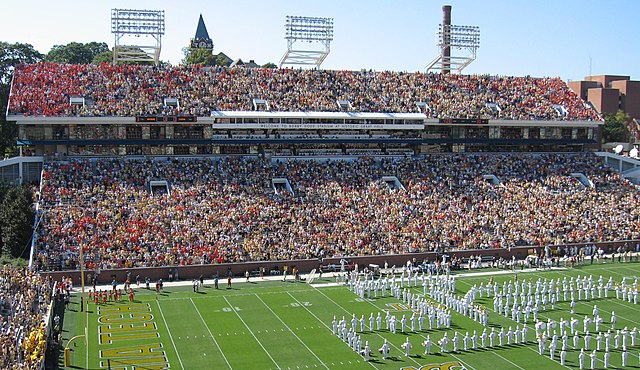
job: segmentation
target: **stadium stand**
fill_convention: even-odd
[[[569,154],[467,154],[429,155],[422,158],[373,159],[364,157],[356,161],[291,161],[275,163],[258,158],[234,157],[211,159],[79,159],[49,162],[44,167],[40,205],[43,211],[37,241],[37,267],[41,270],[78,269],[78,246],[83,245],[86,267],[100,269],[297,259],[472,249],[506,248],[522,245],[542,245],[583,242],[589,243],[640,238],[640,192],[590,152]],[[287,178],[294,192],[273,192],[273,178]],[[171,191],[152,196],[149,181],[167,181]],[[382,176],[396,176],[406,190],[390,188]],[[581,173],[595,185],[587,187],[571,174]],[[485,175],[494,175],[500,182],[486,180]]]
[[[129,65],[79,65],[40,63],[15,68],[8,114],[19,122],[22,144],[50,157],[43,164],[33,257],[35,271],[78,270],[80,248],[85,266],[94,271],[124,268],[168,266],[401,254],[417,252],[506,249],[516,246],[536,246],[640,239],[640,195],[636,188],[592,154],[429,154],[417,144],[401,145],[415,139],[454,140],[471,138],[542,141],[545,150],[556,150],[546,140],[582,145],[598,137],[594,122],[602,119],[594,109],[582,101],[558,78],[482,76],[396,72],[304,70],[251,68],[156,67]],[[47,321],[43,316],[51,300],[51,284],[33,272],[4,267],[0,275],[1,341],[0,368],[42,369]],[[347,109],[352,116],[342,119],[308,118],[318,125],[339,122],[355,126],[375,123],[350,112],[393,113],[420,113],[418,129],[389,128],[361,129],[285,127],[299,117],[282,117],[283,128],[215,128],[204,117],[198,125],[170,120],[154,125],[134,125],[135,118],[149,115],[214,117],[221,126],[241,122],[215,113],[256,110],[276,112],[336,112]],[[226,140],[279,141],[243,151],[235,143],[202,153],[189,141]],[[526,121],[524,125],[475,127],[473,121],[451,129],[448,125],[462,122],[437,122],[426,128],[421,124],[428,118]],[[416,124],[416,117],[388,117],[386,123]],[[146,157],[150,145],[173,147]],[[330,156],[332,161],[299,160],[299,157]],[[289,145],[290,140],[317,140],[312,144]],[[112,122],[90,120],[95,117],[124,117]],[[270,160],[270,155],[291,156],[285,160]],[[242,123],[260,124],[248,115]]]
[[[25,269],[15,268],[9,265],[4,265],[0,273],[0,369],[42,369],[46,347],[46,316],[51,300],[51,285],[36,272],[32,272]]]
[[[598,120],[599,116],[593,108],[585,104],[560,78],[513,77],[395,72],[274,69],[261,68],[159,67],[132,65],[80,65],[44,63],[16,67],[9,109],[10,114],[32,116],[98,116],[183,115],[210,116],[212,111],[250,111],[254,109],[254,99],[262,99],[267,102],[270,110],[286,112],[301,111],[340,111],[337,101],[348,101],[353,112],[415,112],[422,108],[430,118],[467,118],[521,120]]]

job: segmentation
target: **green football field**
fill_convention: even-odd
[[[194,293],[191,286],[169,287],[159,294],[140,288],[136,289],[135,303],[129,303],[126,296],[121,302],[102,305],[88,304],[88,353],[81,338],[71,348],[71,368],[114,369],[418,369],[549,369],[578,368],[578,350],[574,350],[570,336],[566,366],[561,366],[557,349],[555,360],[539,355],[532,321],[529,325],[528,343],[440,354],[437,345],[431,346],[432,355],[424,355],[424,349],[420,344],[429,335],[435,343],[447,331],[450,338],[456,330],[461,334],[475,330],[480,334],[483,328],[480,324],[453,311],[451,328],[436,329],[393,334],[387,330],[372,330],[368,328],[361,334],[364,341],[369,341],[372,351],[371,361],[367,362],[332,332],[332,317],[366,316],[389,310],[394,316],[411,315],[411,311],[398,300],[389,296],[363,300],[344,286],[322,286],[336,280],[330,277],[313,284],[275,281],[259,281],[234,284],[233,289],[214,289],[206,282],[200,293]],[[593,305],[597,304],[604,321],[601,331],[609,329],[611,312],[615,310],[618,320],[616,328],[640,326],[640,306],[617,299],[611,291],[608,298],[577,302],[575,315],[570,314],[569,303],[564,302],[539,314],[541,320],[577,317],[580,321],[578,328],[582,332],[582,317],[592,314]],[[571,269],[517,274],[518,281],[532,279],[592,275],[595,281],[601,275],[607,280],[611,275],[618,284],[625,276],[628,281],[640,273],[640,263],[610,263]],[[79,297],[74,296],[64,320],[64,345],[72,337],[83,333],[83,315],[78,313]],[[493,311],[493,299],[484,297],[475,301],[486,306],[489,312],[489,327],[516,327],[516,322]],[[463,295],[473,284],[488,283],[490,275],[458,277],[457,293]],[[628,347],[629,354],[627,368],[640,368],[639,360],[640,346]],[[621,348],[611,350],[610,368],[621,368]],[[385,338],[390,342],[390,356],[384,361],[378,351]],[[410,357],[406,357],[401,347],[408,336],[413,345]],[[498,283],[515,278],[513,273],[492,276]],[[597,368],[603,368],[603,351],[597,354]],[[590,360],[587,355],[584,368],[590,368]],[[422,287],[413,287],[414,292],[422,294]]]

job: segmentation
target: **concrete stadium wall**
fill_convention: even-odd
[[[221,277],[226,277],[230,272],[235,276],[243,276],[247,270],[251,271],[262,268],[266,270],[265,275],[269,275],[271,270],[278,270],[282,272],[284,266],[289,266],[289,275],[294,266],[303,274],[317,268],[321,265],[326,266],[336,265],[339,269],[341,258],[326,258],[321,262],[317,260],[265,261],[238,263],[231,263],[200,265],[178,266],[102,270],[99,275],[98,284],[108,284],[115,278],[118,283],[122,284],[126,279],[127,270],[131,272],[131,280],[135,282],[135,276],[139,275],[142,282],[148,277],[154,282],[158,279],[168,280],[169,270],[173,271],[177,269],[179,279],[194,279],[202,276],[207,279],[211,279],[213,275],[217,274]],[[438,255],[434,252],[418,253],[391,255],[347,257],[349,263],[356,263],[360,266],[367,266],[371,264],[376,264],[382,267],[387,262],[389,266],[403,266],[409,260],[419,263],[425,260],[434,261]],[[531,254],[538,254],[545,247],[531,246],[505,249],[469,250],[446,252],[452,258],[464,258],[478,255],[498,258],[510,259],[514,256],[518,259],[522,259]],[[606,253],[614,253],[618,247],[625,247],[629,250],[635,250],[640,244],[640,240],[631,240],[612,242],[596,243]],[[63,277],[72,277],[74,285],[80,286],[80,271],[57,271],[53,272],[41,272],[45,276],[51,276],[56,282]],[[594,243],[582,243],[551,246],[551,251],[575,246],[580,248]],[[93,270],[87,270],[85,275],[94,274]],[[89,284],[90,280],[86,277],[85,283]]]

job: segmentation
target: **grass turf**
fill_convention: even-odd
[[[454,370],[460,362],[466,369],[551,369],[578,368],[578,350],[573,350],[571,337],[566,366],[559,365],[559,347],[554,360],[539,355],[533,326],[530,321],[527,345],[514,345],[441,354],[437,345],[432,346],[432,355],[424,355],[420,344],[428,334],[435,343],[447,330],[450,338],[455,330],[462,334],[475,330],[480,334],[483,328],[480,324],[453,311],[452,328],[392,334],[387,330],[373,331],[368,328],[362,333],[363,341],[369,341],[372,351],[371,361],[367,362],[330,331],[333,317],[369,316],[373,312],[391,310],[398,318],[411,311],[394,311],[391,305],[400,302],[389,296],[363,300],[343,286],[318,288],[303,283],[258,281],[253,283],[235,284],[233,289],[214,289],[207,283],[198,294],[189,286],[167,288],[160,294],[138,287],[133,306],[126,298],[120,302],[97,306],[91,303],[88,310],[88,353],[81,339],[72,350],[72,368],[76,368],[149,369],[167,368],[182,369],[382,369],[418,368],[432,364],[446,364]],[[605,331],[610,328],[609,319],[613,310],[618,316],[617,328],[640,326],[640,307],[615,298],[615,293],[610,291],[609,298],[577,302],[575,315],[570,315],[568,302],[557,303],[556,309],[539,312],[540,320],[576,317],[581,320],[578,326],[582,332],[582,317],[592,314],[593,305],[597,304],[605,321],[600,330]],[[640,276],[640,263],[594,265],[560,271],[518,273],[518,279],[559,278],[582,275],[604,276],[605,282],[611,275],[617,283],[624,277]],[[74,296],[64,321],[64,344],[73,336],[82,334],[83,316],[79,311],[79,296]],[[485,297],[477,299],[489,310],[489,326],[509,328],[518,325],[509,318],[493,312],[493,300]],[[469,276],[457,278],[457,292],[462,295],[474,284],[487,283],[491,276]],[[629,348],[628,368],[639,368],[639,346]],[[377,351],[385,338],[391,343],[390,357],[384,360]],[[621,348],[611,351],[611,368],[621,368]],[[413,345],[412,356],[406,358],[401,346],[408,336]],[[497,284],[514,278],[513,274],[492,276]],[[603,368],[603,352],[598,352],[597,368]],[[421,293],[423,287],[412,287],[414,292]],[[590,368],[587,355],[585,368]]]

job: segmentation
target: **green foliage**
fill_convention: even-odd
[[[9,265],[10,265],[16,268],[26,268],[28,265],[28,260],[23,258],[13,258],[9,256],[5,255],[0,255],[0,266]]]
[[[28,258],[29,247],[32,235],[32,228],[35,215],[32,207],[33,201],[31,192],[28,187],[18,186],[1,188],[0,215],[0,242],[1,254],[6,256]]]
[[[184,57],[181,64],[188,65],[198,65],[209,66],[214,65],[215,57],[210,50],[206,49],[189,49],[191,48],[183,48]]]
[[[605,122],[603,130],[603,136],[604,142],[621,142],[625,141],[628,136],[628,132],[627,125],[631,120],[630,116],[622,110],[618,110],[615,114],[611,114],[607,113],[604,114]]]
[[[9,90],[8,90],[11,80],[12,73],[15,66],[22,63],[27,64],[35,63],[42,60],[44,56],[36,50],[29,44],[18,43],[10,44],[9,43],[0,41],[0,85],[7,88],[1,92],[4,105],[6,108],[6,100]],[[2,109],[2,114],[4,114],[5,109]]]
[[[261,66],[264,68],[277,68],[277,65],[276,64],[272,62],[268,62]]]
[[[45,61],[59,63],[82,64],[90,64],[98,54],[108,51],[110,51],[106,43],[91,42],[85,44],[76,42],[72,42],[66,45],[55,45],[49,52],[44,59]]]
[[[15,121],[7,121],[4,117],[0,117],[0,154],[4,159],[4,155],[15,156],[17,150],[16,146],[17,134],[17,126]]]
[[[106,50],[95,55],[93,59],[92,60],[92,64],[108,63],[112,63],[113,61],[113,51],[111,50]]]

